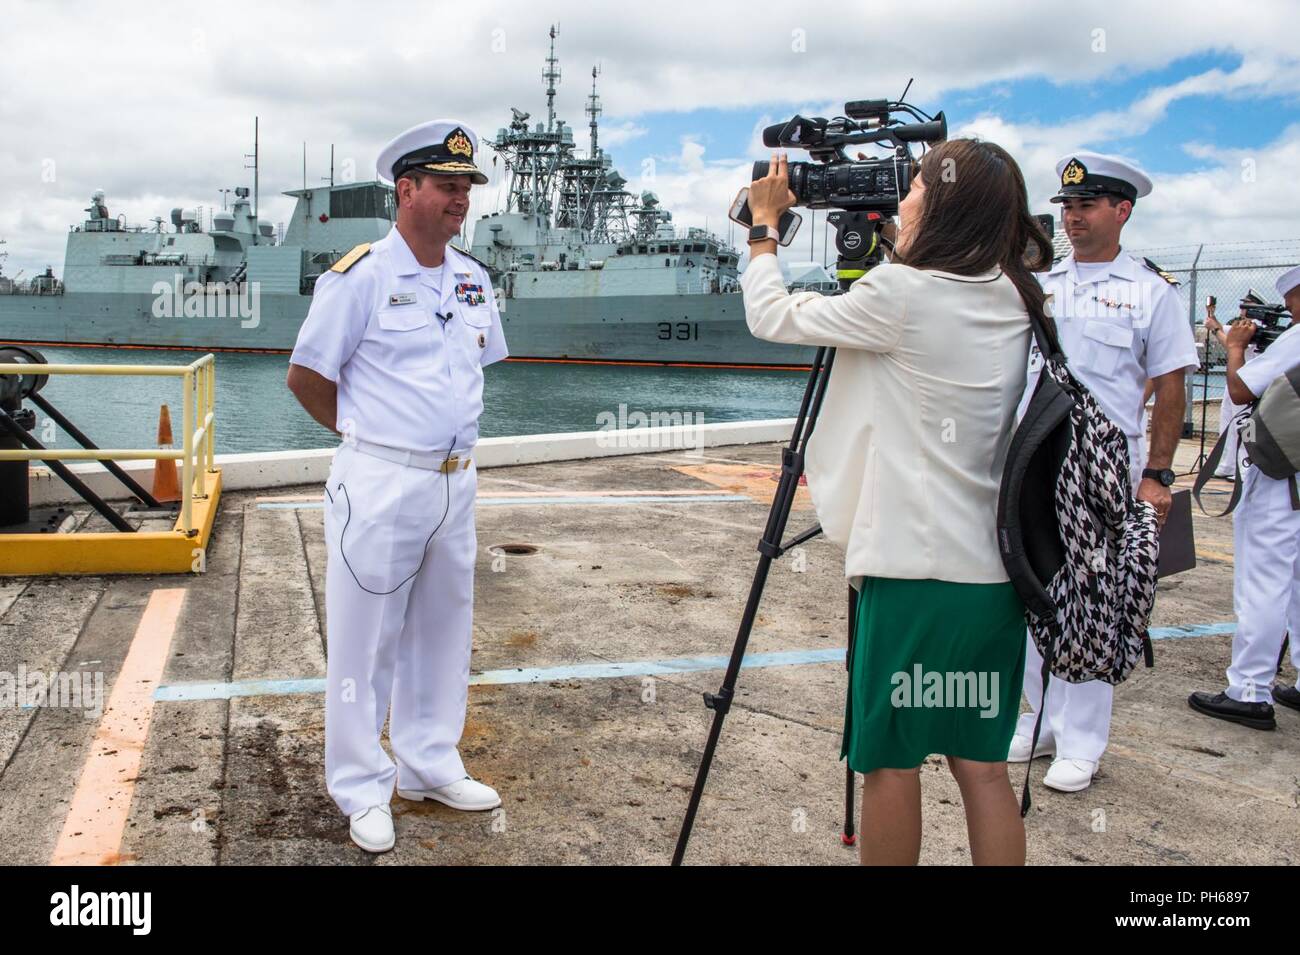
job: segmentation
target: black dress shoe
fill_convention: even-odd
[[[1187,701],[1191,708],[1206,715],[1262,730],[1276,730],[1275,710],[1271,704],[1262,702],[1242,702],[1231,699],[1223,692],[1212,694],[1202,691],[1191,693]]]
[[[1295,687],[1279,685],[1274,686],[1271,691],[1274,701],[1294,709],[1300,710],[1300,690]]]

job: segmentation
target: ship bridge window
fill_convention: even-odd
[[[392,191],[386,187],[371,184],[349,188],[336,188],[331,192],[329,214],[330,218],[369,218],[392,219]]]

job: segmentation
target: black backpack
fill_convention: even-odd
[[[1028,630],[1043,658],[1043,695],[1030,747],[1037,748],[1050,674],[1075,683],[1098,679],[1114,684],[1124,681],[1141,658],[1151,667],[1153,659],[1147,625],[1154,600],[1159,547],[1158,524],[1154,507],[1134,499],[1131,486],[1127,437],[1106,415],[1086,387],[1071,375],[1052,328],[1044,327],[1031,316],[1032,333],[1045,362],[1037,386],[1012,439],[1004,467],[997,517],[998,546],[1009,578],[1025,605]],[[1022,801],[1022,816],[1030,806],[1027,775]]]

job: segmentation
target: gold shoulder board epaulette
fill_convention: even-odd
[[[1144,258],[1143,261],[1146,267],[1160,275],[1167,283],[1177,287],[1180,283],[1172,274],[1162,269],[1149,258]]]
[[[350,250],[331,266],[330,271],[341,273],[345,273],[357,262],[369,253],[371,249],[371,243],[361,243]]]
[[[486,263],[472,255],[463,249],[453,245],[451,247],[458,253],[482,266],[490,275],[490,268]]]

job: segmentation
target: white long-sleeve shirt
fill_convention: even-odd
[[[826,537],[846,551],[845,573],[851,580],[863,575],[983,583],[1007,582],[996,539],[997,498],[1017,405],[1025,386],[1030,334],[1028,315],[1013,282],[998,269],[970,277],[888,263],[874,268],[842,295],[787,294],[775,255],[763,254],[753,259],[741,279],[748,325],[755,336],[767,340],[838,348],[824,403],[809,444],[806,466],[809,489]]]

